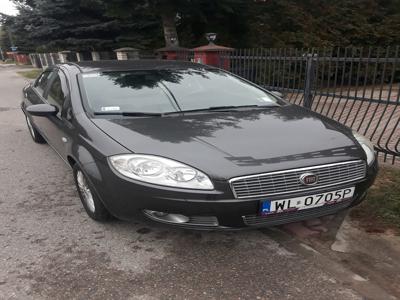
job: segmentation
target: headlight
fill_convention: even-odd
[[[125,176],[136,180],[150,183],[160,185],[191,189],[211,190],[215,188],[207,175],[191,167],[170,159],[151,155],[131,154],[126,154],[108,157],[111,165],[116,171]]]
[[[372,163],[375,159],[375,154],[374,147],[372,143],[369,139],[362,135],[354,131],[353,130],[353,134],[356,139],[360,144],[365,152],[367,157],[367,161],[368,165],[372,164]]]

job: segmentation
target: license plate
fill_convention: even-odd
[[[293,198],[270,201],[269,200],[261,202],[261,215],[267,215],[277,213],[300,210],[313,208],[332,204],[349,199],[351,199],[354,194],[355,187],[348,188],[342,189],[339,190],[312,195]]]

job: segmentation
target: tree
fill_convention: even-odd
[[[182,0],[139,0],[135,1],[115,0],[106,2],[105,3],[108,15],[117,18],[127,21],[137,17],[140,15],[148,17],[148,21],[152,25],[160,25],[160,21],[161,21],[163,29],[165,42],[167,46],[176,45],[174,46],[179,46],[179,41],[176,28],[176,19],[178,12],[178,5],[187,4],[188,1]],[[159,18],[159,22],[155,17]]]
[[[45,51],[70,50],[107,50],[128,46],[145,49],[154,49],[166,45],[194,47],[205,43],[204,33],[209,32],[218,32],[218,43],[238,48],[249,47],[301,47],[364,46],[373,45],[386,46],[400,43],[400,0],[339,0],[335,1],[321,0],[183,0],[13,0],[19,4],[19,15],[15,17],[6,16],[2,18],[3,27],[11,34],[17,46],[22,50],[41,50]]]
[[[0,47],[2,50],[3,51],[9,51],[11,46],[11,45],[10,41],[9,36],[6,30],[6,27],[2,26],[0,26]]]
[[[190,8],[182,12],[182,16],[178,25],[178,31],[185,42],[190,47],[205,43],[205,33],[210,32],[214,32],[218,33],[218,43],[224,44],[234,47],[242,47],[248,44],[248,38],[250,30],[248,23],[254,16],[250,15],[250,9],[254,4],[254,0],[222,0],[218,1],[200,0],[192,0]]]
[[[98,50],[109,50],[132,43],[132,39],[139,40],[145,40],[144,36],[136,33],[141,31],[140,27],[146,23],[141,16],[137,16],[132,22],[123,22],[115,18],[105,15],[105,3],[108,1],[97,0],[32,0],[30,1],[20,1],[19,9],[19,15],[15,17],[7,17],[6,23],[15,38],[17,44],[21,49],[45,51],[55,51],[68,49],[80,51],[97,49]],[[151,34],[151,30],[146,29],[145,34]]]
[[[248,43],[253,46],[276,47],[300,47],[365,46],[371,45],[382,46],[399,43],[400,39],[398,33],[400,25],[400,0],[339,0],[335,1],[323,0],[306,0],[302,1],[288,0],[278,1],[258,1],[251,7],[253,18],[249,19],[249,26],[251,30],[251,36]]]
[[[118,24],[113,20],[108,18],[104,18],[102,8],[97,0],[87,0],[83,1],[75,0],[56,0],[52,1],[44,0],[36,0],[34,8],[19,8],[20,14],[28,20],[22,23],[26,24],[23,29],[28,33],[31,38],[37,41],[39,47],[44,50],[53,49],[63,50],[67,47],[73,50],[88,50],[96,48],[105,49],[110,48],[113,43],[114,32],[118,29]],[[22,18],[19,16],[16,22]]]
[[[227,40],[241,40],[243,35],[241,34],[247,30],[245,23],[247,8],[253,1],[245,0],[221,0],[217,1],[201,0],[140,0],[136,1],[114,0],[106,3],[108,14],[114,17],[129,19],[133,18],[139,14],[144,14],[147,16],[157,17],[161,22],[164,39],[166,46],[179,46],[179,40],[178,33],[184,37],[185,45],[191,45],[197,43],[200,39],[204,39],[204,33],[208,31],[217,31],[223,36],[232,36]],[[232,37],[236,34],[236,38]],[[237,34],[239,32],[239,39]]]

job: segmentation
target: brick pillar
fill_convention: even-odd
[[[80,61],[84,61],[83,53],[79,52],[76,52],[77,61],[80,62]]]
[[[43,56],[42,55],[44,54],[40,53],[38,55],[39,59],[42,69],[45,69],[46,67],[46,66],[43,60]]]
[[[124,47],[126,48],[115,49],[114,52],[116,52],[117,58],[119,60],[132,60],[139,59],[139,50],[134,48]]]
[[[101,60],[100,55],[100,53],[96,51],[92,51],[91,54],[92,56],[92,60],[95,61],[99,61]]]
[[[37,61],[37,54],[33,53],[30,53],[29,56],[31,63],[35,68],[39,68]]]
[[[52,62],[52,65],[55,65],[56,63],[55,59],[54,58],[54,53],[50,53],[50,57]]]
[[[187,48],[180,47],[176,46],[168,46],[156,50],[156,52],[161,59],[174,60],[183,60],[187,61],[189,57],[189,51],[191,51]]]
[[[208,45],[198,47],[193,49],[194,53],[194,61],[198,63],[210,65],[225,69],[225,70],[229,70],[230,66],[230,53],[235,49],[218,45],[217,46],[214,42],[216,38],[216,33],[207,33],[206,36],[209,43]]]
[[[60,61],[60,63],[64,63],[68,62],[68,54],[71,52],[69,51],[60,51],[62,52],[58,52],[59,57]]]

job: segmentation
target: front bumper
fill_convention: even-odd
[[[355,186],[355,193],[352,199],[334,204],[310,209],[267,216],[258,216],[260,202],[267,199],[265,197],[248,199],[235,199],[227,182],[214,182],[215,191],[187,191],[179,189],[164,187],[157,187],[153,185],[133,182],[122,177],[112,171],[106,162],[96,162],[86,164],[84,169],[107,209],[117,218],[125,220],[131,220],[139,213],[153,211],[187,216],[191,222],[174,223],[180,227],[200,229],[232,229],[236,228],[273,226],[332,214],[360,203],[365,197],[367,189],[371,186],[376,176],[378,168],[377,161],[367,169],[367,176],[363,180],[336,186],[308,191],[268,197],[268,200],[276,200],[315,194]],[[154,220],[169,224],[174,222],[165,222],[161,219],[153,218],[147,212],[147,216]]]

